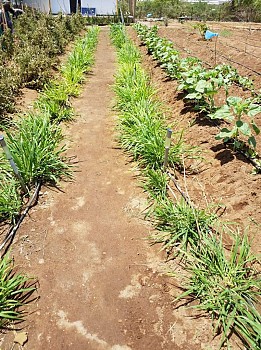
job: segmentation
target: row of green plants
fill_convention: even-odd
[[[164,144],[167,122],[164,112],[165,108],[156,95],[156,90],[145,71],[142,69],[140,52],[129,39],[123,26],[114,24],[111,28],[111,39],[117,49],[119,67],[116,77],[114,88],[119,119],[118,126],[120,143],[131,159],[135,160],[141,172],[141,176],[145,190],[148,191],[151,202],[148,214],[158,231],[151,237],[152,242],[160,242],[170,258],[175,258],[178,264],[182,266],[183,273],[176,275],[174,271],[170,273],[180,281],[182,291],[175,301],[183,300],[205,314],[209,313],[213,322],[215,335],[221,334],[220,347],[230,347],[229,340],[232,335],[236,335],[240,338],[247,349],[256,350],[260,349],[261,343],[261,316],[257,308],[260,296],[261,279],[256,270],[257,258],[252,254],[249,240],[247,235],[230,226],[223,224],[211,208],[199,209],[183,199],[174,202],[169,190],[170,180],[169,173],[163,169],[164,149]],[[182,132],[177,132],[179,137],[175,136],[176,143],[172,144],[170,150],[169,167],[182,168],[183,157],[194,157],[191,147],[185,145],[182,139]],[[231,250],[224,248],[224,237],[231,239]]]
[[[179,51],[174,48],[172,42],[164,38],[160,38],[157,33],[158,29],[155,25],[152,29],[140,24],[136,24],[135,27],[141,40],[148,48],[154,59],[159,61],[162,67],[170,78],[178,81],[178,90],[184,92],[184,99],[195,107],[193,108],[206,117],[219,123],[224,121],[227,125],[221,129],[216,138],[221,139],[226,143],[232,143],[234,150],[244,151],[249,158],[257,158],[256,147],[256,135],[260,134],[260,129],[255,122],[255,116],[261,112],[260,100],[261,96],[254,93],[254,87],[252,81],[245,77],[240,76],[236,69],[228,65],[219,65],[211,69],[204,68],[202,61],[195,57],[182,58]],[[232,84],[237,84],[244,88],[252,91],[252,97],[245,99],[235,96],[229,96],[229,89]],[[215,101],[215,96],[225,90],[225,97],[226,101],[223,106],[218,106]]]
[[[69,56],[66,64],[61,66],[59,77],[49,82],[40,94],[38,100],[36,101],[34,110],[20,117],[13,124],[11,129],[8,125],[4,129],[6,142],[12,155],[14,161],[17,166],[24,184],[28,191],[28,193],[23,193],[20,182],[13,177],[12,169],[2,150],[0,152],[1,179],[0,190],[0,222],[7,219],[15,220],[21,209],[23,196],[27,195],[37,182],[56,184],[60,178],[71,176],[71,172],[70,167],[65,160],[64,154],[66,147],[60,146],[64,138],[59,123],[62,121],[68,121],[72,119],[73,113],[70,103],[70,97],[77,96],[80,92],[80,84],[84,81],[85,75],[90,69],[94,60],[94,53],[98,38],[99,29],[96,27],[92,27],[88,31],[85,37],[77,40],[73,51]]]
[[[27,7],[24,14],[20,15],[14,22],[14,34],[8,29],[0,38],[0,63],[1,67],[0,76],[0,123],[7,114],[14,111],[15,101],[21,87],[27,87],[37,89],[41,89],[49,80],[51,75],[55,72],[58,60],[58,55],[64,53],[67,45],[70,41],[74,40],[76,35],[84,28],[85,22],[84,18],[78,14],[70,16],[65,16],[61,15],[55,16],[45,14],[31,9]]]
[[[80,85],[84,80],[85,75],[89,70],[94,61],[94,52],[97,44],[99,29],[94,27],[89,29],[85,37],[77,40],[75,46],[66,63],[61,67],[59,77],[48,84],[40,95],[33,111],[22,116],[13,124],[12,129],[5,128],[5,139],[15,163],[20,173],[23,185],[15,178],[10,165],[1,148],[0,153],[0,221],[12,222],[15,224],[20,216],[22,207],[26,205],[27,199],[37,184],[56,186],[61,179],[72,179],[72,166],[65,153],[67,148],[64,136],[59,122],[71,120],[72,116],[72,110],[69,99],[72,96],[77,96],[80,92]],[[20,308],[24,304],[35,288],[31,285],[28,277],[13,272],[13,262],[6,256],[0,261],[0,326],[8,326],[10,321],[19,321],[24,315]],[[26,192],[23,191],[26,186]]]

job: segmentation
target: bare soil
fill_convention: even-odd
[[[30,314],[20,326],[20,331],[27,332],[28,340],[22,349],[29,350],[102,350],[171,350],[183,350],[218,349],[219,337],[213,338],[211,321],[208,317],[196,318],[194,312],[183,307],[174,309],[173,298],[179,294],[175,279],[163,275],[173,265],[165,263],[165,253],[159,252],[160,246],[151,246],[146,238],[153,230],[150,224],[143,220],[143,211],[147,205],[146,197],[139,186],[133,166],[118,147],[115,137],[116,118],[112,109],[114,95],[111,88],[116,70],[116,55],[109,41],[108,28],[104,27],[101,32],[96,57],[96,62],[81,96],[73,102],[77,116],[76,121],[68,125],[65,130],[70,148],[69,155],[78,157],[74,182],[62,183],[60,189],[43,188],[38,204],[25,220],[14,241],[12,251],[20,270],[38,278],[39,282],[38,294],[40,298],[29,305]],[[202,186],[208,198],[224,201],[227,208],[224,217],[246,223],[251,218],[260,222],[260,198],[261,176],[251,176],[252,165],[229,152],[213,139],[214,131],[212,126],[196,122],[185,134],[190,143],[200,146],[205,151],[202,172],[188,177],[188,191],[197,203],[202,203]],[[196,118],[192,111],[184,111],[184,105],[175,92],[175,82],[167,81],[164,74],[151,58],[145,55],[145,48],[141,47],[144,57],[144,65],[151,75],[154,82],[160,89],[159,94],[172,109],[171,119],[187,124]],[[15,331],[9,331],[2,335],[0,345],[2,350],[19,349],[14,343]],[[235,342],[232,349],[241,349],[240,345]],[[256,236],[254,250],[258,250],[258,241]]]

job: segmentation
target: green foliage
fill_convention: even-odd
[[[165,149],[164,143],[166,130],[163,123],[165,118],[162,112],[162,107],[155,97],[155,90],[151,84],[147,75],[141,67],[139,63],[140,59],[140,55],[127,38],[123,27],[119,25],[114,25],[111,29],[112,40],[118,48],[118,57],[121,65],[116,76],[116,82],[114,88],[117,98],[117,107],[120,112],[120,122],[119,126],[120,134],[120,141],[123,147],[142,168],[148,168],[156,170],[162,168]],[[177,135],[177,141],[171,149],[169,156],[169,165],[181,164],[181,154],[185,151],[181,135]]]
[[[99,30],[96,28],[91,28],[83,39],[77,41],[75,49],[61,71],[62,78],[52,81],[47,85],[36,103],[36,110],[18,119],[14,126],[13,130],[8,129],[6,132],[7,136],[6,140],[12,155],[25,184],[29,190],[38,182],[56,185],[61,178],[70,178],[72,174],[70,165],[64,155],[66,147],[60,145],[65,142],[61,130],[57,122],[65,121],[72,119],[73,114],[69,98],[78,95],[80,84],[84,79],[84,74],[89,71],[90,67],[93,63],[94,50],[97,44],[97,39]],[[4,155],[0,154],[0,165],[1,169],[0,178],[0,221],[5,220],[13,220],[19,215],[22,204],[20,185],[13,177],[13,173]],[[67,74],[70,69],[71,75]]]
[[[16,129],[12,132],[7,132],[7,142],[11,153],[25,183],[29,188],[39,181],[44,183],[55,184],[62,178],[67,178],[71,176],[70,168],[63,155],[66,149],[65,146],[59,146],[63,138],[60,127],[50,123],[49,114],[43,115],[39,114],[37,115],[29,114],[15,123]]]
[[[198,30],[200,34],[202,39],[205,39],[205,34],[206,32],[209,28],[206,23],[199,22],[195,24],[194,23],[193,28]]]
[[[149,191],[151,197],[154,201],[150,208],[150,214],[159,232],[152,235],[151,239],[162,244],[167,253],[181,254],[182,258],[180,262],[186,272],[181,275],[187,282],[181,290],[185,291],[176,300],[186,298],[186,303],[193,302],[193,307],[202,311],[209,312],[215,325],[214,329],[215,335],[222,333],[221,346],[225,345],[229,348],[229,338],[234,332],[240,338],[248,349],[255,350],[260,349],[261,334],[260,322],[261,318],[258,308],[260,293],[260,278],[254,267],[257,261],[250,251],[250,245],[245,235],[241,238],[238,234],[234,234],[234,243],[230,252],[224,249],[222,236],[224,228],[217,219],[216,215],[208,208],[204,210],[194,208],[183,200],[176,203],[172,202],[168,195],[168,180],[165,174],[161,172],[160,168],[152,168],[151,164],[145,171],[144,188]],[[228,86],[235,82],[244,84],[244,88],[253,88],[252,83],[239,75],[235,69],[226,65],[221,65],[210,70],[204,69],[202,63],[196,59],[181,59],[177,51],[172,47],[172,43],[158,37],[156,29],[150,30],[140,25],[135,25],[139,35],[148,48],[149,53],[162,64],[168,75],[179,81],[179,89],[186,93],[186,99],[192,101],[198,110],[207,112],[207,116],[214,119],[221,119],[228,122],[235,121],[238,132],[248,137],[249,145],[254,145],[253,133],[258,134],[260,130],[252,118],[261,111],[258,102],[252,99],[243,100],[239,98],[228,97],[226,106],[219,108],[215,106],[214,96],[222,86],[228,93]],[[126,119],[127,127],[131,129],[136,123],[136,115],[133,119],[133,106],[130,115]],[[136,128],[141,130],[145,121],[140,121]],[[125,123],[126,111],[122,116]],[[133,133],[128,139],[133,141]],[[129,144],[130,149],[137,144]],[[128,94],[131,102],[131,94]],[[243,120],[243,116],[248,118]]]
[[[245,89],[253,90],[253,82],[246,77],[240,76],[235,68],[228,65],[219,65],[212,69],[204,69],[202,62],[198,59],[193,57],[181,58],[178,51],[173,48],[173,43],[157,36],[157,26],[150,29],[140,24],[136,24],[135,27],[141,40],[145,43],[148,48],[148,52],[157,60],[161,63],[161,67],[165,69],[168,75],[179,82],[178,89],[185,93],[185,99],[190,101],[190,102],[198,112],[204,112],[207,117],[213,119],[221,119],[230,121],[235,120],[235,124],[232,129],[227,128],[223,128],[216,138],[226,141],[233,138],[235,149],[243,148],[245,143],[240,140],[240,136],[247,137],[247,141],[249,146],[248,151],[252,152],[256,145],[255,135],[259,134],[259,129],[252,117],[260,111],[254,99],[247,99],[244,103],[240,98],[228,97],[228,89],[233,83],[237,83]],[[216,106],[215,97],[222,87],[226,90],[227,104],[221,108]],[[252,119],[249,123],[248,120],[241,121],[241,116],[242,112]]]
[[[4,220],[8,220],[13,221],[14,218],[18,216],[22,205],[20,195],[17,189],[18,187],[17,181],[9,174],[10,169],[7,165],[7,161],[4,159],[4,155],[1,154],[0,163],[1,170],[0,177],[0,223]]]
[[[32,294],[35,289],[30,282],[31,279],[25,275],[19,274],[14,272],[14,268],[12,260],[7,257],[9,256],[4,256],[0,261],[0,291],[1,289],[0,298],[0,328],[6,327],[12,322],[21,321],[24,317],[24,311],[20,309],[26,304],[28,297]]]
[[[59,122],[72,120],[73,116],[73,113],[69,99],[69,90],[70,86],[66,84],[63,80],[61,82],[55,81],[49,83],[40,95],[39,98],[36,102],[36,106],[39,110],[43,112],[47,112],[50,116],[51,120],[55,120]],[[75,90],[74,93],[75,96]]]
[[[36,103],[36,106],[40,111],[49,113],[51,120],[55,120],[59,122],[64,121],[70,121],[73,117],[73,113],[70,102],[70,96],[78,96],[80,90],[79,86],[84,80],[84,76],[90,69],[94,61],[94,53],[97,43],[99,30],[96,26],[89,29],[86,35],[83,39],[79,39],[76,43],[73,51],[70,55],[65,65],[62,66],[61,71],[62,79],[51,81],[44,89]]]
[[[261,4],[260,0],[235,0],[215,5],[213,3],[209,3],[202,1],[192,2],[173,0],[144,0],[142,1],[137,1],[137,9],[136,13],[139,18],[145,18],[149,12],[156,18],[160,17],[177,18],[180,16],[187,16],[193,20],[214,21],[228,21],[261,22]]]
[[[10,31],[5,32],[0,38],[0,44],[2,48],[0,55],[0,63],[1,67],[0,80],[0,111],[1,115],[9,112],[13,112],[14,108],[15,97],[22,86],[26,86],[38,89],[43,87],[49,80],[51,73],[50,68],[54,67],[57,63],[57,55],[63,53],[66,46],[70,40],[74,39],[75,35],[83,28],[84,20],[81,15],[65,16],[60,15],[56,16],[46,15],[37,11],[33,11],[27,8],[24,14],[18,17],[14,22],[14,32],[12,35]]]
[[[218,109],[214,114],[209,116],[213,119],[221,119],[225,120],[229,122],[235,122],[230,130],[228,127],[221,129],[220,133],[216,137],[216,139],[222,139],[226,142],[232,139],[234,144],[235,149],[241,148],[243,143],[239,141],[240,136],[246,137],[249,145],[253,150],[256,148],[256,140],[254,135],[258,135],[261,131],[253,119],[255,115],[261,113],[261,108],[259,104],[254,103],[252,99],[248,99],[244,100],[239,97],[232,97],[232,96],[227,99],[227,104]]]
[[[251,350],[256,350],[260,349],[261,343],[261,317],[256,307],[260,294],[261,280],[256,271],[253,264],[257,262],[255,257],[251,252],[247,236],[245,235],[241,238],[239,234],[234,235],[234,242],[230,254],[224,249],[222,238],[218,239],[213,235],[203,235],[201,238],[201,244],[192,248],[189,253],[185,253],[187,257],[184,269],[190,274],[184,287],[185,291],[178,298],[190,297],[190,301],[197,300],[201,302],[192,307],[209,312],[215,324],[215,333],[222,331],[222,335],[221,346],[229,341],[230,336],[234,332],[239,335]]]
[[[163,231],[163,233],[157,233],[153,236],[153,240],[158,243],[163,243],[163,248],[169,251],[176,250],[188,251],[189,248],[199,246],[200,244],[201,237],[209,234],[216,219],[217,219],[215,215],[205,210],[201,210],[193,208],[182,199],[181,201],[175,204],[168,198],[164,198],[156,203],[153,213],[153,217],[155,222],[155,226],[159,231]]]
[[[144,189],[148,192],[153,199],[158,200],[164,199],[167,195],[167,190],[168,178],[167,174],[160,169],[154,170],[155,169],[151,169],[147,168],[143,173],[143,185]]]

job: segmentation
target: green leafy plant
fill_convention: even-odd
[[[226,142],[232,139],[236,150],[242,148],[242,143],[240,140],[240,136],[246,137],[249,145],[252,149],[256,149],[256,140],[254,135],[257,135],[261,132],[254,120],[254,116],[261,112],[261,106],[255,103],[254,103],[252,99],[248,99],[244,100],[239,97],[229,97],[227,100],[227,104],[218,109],[214,114],[209,116],[213,119],[221,119],[225,120],[229,122],[234,122],[234,126],[230,129],[226,128],[222,128],[220,132],[216,137],[216,139],[222,139]]]
[[[0,178],[0,221],[7,220],[13,221],[18,215],[20,211],[22,204],[17,182],[11,174],[10,171],[8,164],[7,166],[7,161],[1,153],[0,160],[0,165],[1,169]]]
[[[196,247],[200,245],[201,236],[208,235],[212,230],[213,225],[217,219],[216,215],[206,210],[201,210],[193,208],[182,199],[177,203],[174,204],[172,200],[167,197],[157,202],[153,211],[153,218],[155,222],[155,226],[160,232],[156,233],[152,238],[155,242],[163,244],[163,248],[171,252],[176,249],[176,255],[180,251],[186,251],[192,247]]]
[[[63,135],[59,126],[50,123],[50,119],[48,114],[39,114],[37,115],[29,114],[15,123],[17,129],[13,132],[7,131],[7,142],[11,153],[25,183],[29,188],[39,181],[46,183],[57,183],[59,179],[71,177],[71,171],[68,163],[63,155],[66,149],[66,146],[59,146],[63,139]]]
[[[234,234],[234,243],[230,253],[224,250],[222,237],[218,238],[215,235],[201,235],[201,245],[192,247],[189,252],[184,252],[187,257],[184,269],[190,274],[187,278],[187,282],[184,287],[184,292],[176,299],[189,298],[190,301],[199,300],[200,304],[194,304],[193,308],[210,313],[212,319],[214,323],[214,331],[216,335],[222,331],[222,335],[220,347],[225,343],[228,343],[232,333],[236,333],[251,350],[256,350],[260,349],[261,343],[261,316],[256,307],[260,294],[261,280],[254,266],[257,261],[255,257],[251,252],[247,234],[242,237],[238,234]]]
[[[0,261],[0,291],[1,289],[0,298],[0,327],[7,327],[12,322],[23,321],[25,313],[23,309],[24,306],[27,302],[27,300],[36,289],[34,286],[35,282],[31,279],[24,275],[14,272],[13,262],[6,254]]]
[[[158,200],[163,199],[165,198],[167,194],[167,190],[168,178],[167,174],[160,169],[155,170],[147,168],[143,173],[143,186],[145,190],[146,191],[147,191],[154,200]]]
[[[193,25],[194,30],[195,29],[198,30],[203,40],[204,38],[205,40],[205,34],[206,32],[209,28],[206,23],[202,22],[199,22]]]

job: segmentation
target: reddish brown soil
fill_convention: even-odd
[[[251,78],[254,82],[256,89],[261,89],[261,24],[246,23],[242,24],[234,23],[211,22],[207,24],[210,30],[219,34],[217,43],[215,38],[207,41],[202,39],[198,30],[193,28],[194,22],[189,22],[182,24],[173,22],[167,27],[160,27],[159,34],[173,41],[176,48],[184,55],[196,56],[205,62],[207,67],[212,67],[216,64],[229,64],[235,67],[241,75]],[[215,45],[216,47],[216,57],[215,54]]]
[[[177,82],[169,80],[164,72],[152,58],[151,56],[147,55],[147,49],[141,45],[134,32],[130,30],[131,35],[143,54],[143,63],[150,75],[154,83],[159,90],[159,95],[166,105],[170,110],[169,123],[173,125],[173,130],[185,129],[185,138],[188,144],[198,147],[201,150],[202,162],[194,162],[195,170],[194,174],[189,174],[189,167],[187,172],[186,183],[184,183],[182,174],[179,180],[182,184],[183,190],[186,187],[191,198],[198,207],[206,207],[207,203],[212,204],[220,204],[224,205],[224,212],[222,216],[222,221],[231,221],[240,224],[242,230],[246,230],[253,240],[252,247],[254,252],[260,253],[260,237],[259,226],[261,222],[261,175],[252,175],[253,167],[244,156],[235,153],[224,145],[221,141],[215,140],[215,136],[218,132],[217,127],[207,120],[198,116],[192,109],[185,105],[184,101],[181,94],[177,92]],[[200,40],[197,45],[197,53],[205,52],[204,43]],[[168,28],[163,30],[170,35],[174,35],[177,29]],[[256,117],[257,124],[261,127],[261,115]],[[261,146],[261,141],[258,137],[259,144],[258,149],[260,154]],[[181,35],[175,35],[181,40]],[[187,166],[192,164],[187,162]]]
[[[23,331],[28,332],[28,341],[23,348],[29,350],[84,350],[127,350],[170,349],[181,350],[192,349],[199,350],[208,346],[218,347],[219,339],[212,340],[211,322],[208,318],[194,319],[190,311],[181,308],[174,311],[172,300],[177,291],[172,285],[176,281],[159,275],[167,268],[158,247],[151,247],[146,239],[152,228],[141,219],[143,209],[147,206],[146,199],[135,178],[135,173],[115,141],[115,128],[116,122],[111,109],[113,97],[111,86],[114,80],[113,76],[116,70],[114,51],[109,43],[108,28],[103,28],[101,34],[96,56],[96,64],[80,98],[73,102],[78,119],[65,129],[70,147],[69,155],[77,155],[78,166],[74,182],[61,184],[61,191],[43,187],[38,205],[31,212],[24,222],[15,239],[12,251],[19,269],[37,277],[39,281],[38,294],[40,298],[29,306],[31,313],[21,325]],[[14,331],[2,335],[0,345],[2,350],[19,349],[17,344],[13,347]]]

